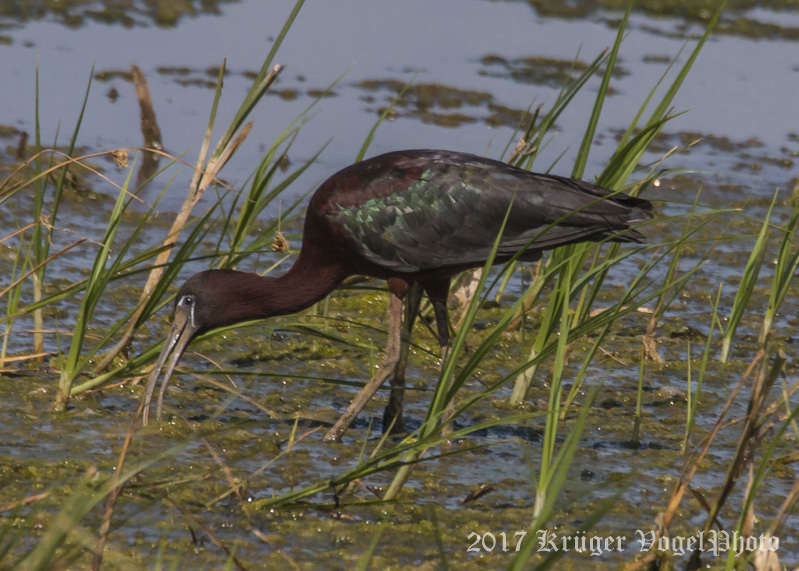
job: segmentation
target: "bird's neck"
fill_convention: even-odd
[[[302,310],[322,299],[337,287],[346,276],[337,266],[312,263],[300,255],[295,264],[283,275],[277,278],[269,277],[258,277],[258,283],[254,285],[257,290],[258,312],[264,318],[294,313]]]

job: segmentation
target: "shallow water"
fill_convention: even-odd
[[[335,327],[337,335],[377,347],[372,352],[308,336],[277,323],[228,336],[222,349],[206,343],[195,350],[225,367],[239,367],[258,375],[233,377],[246,396],[281,415],[302,414],[296,435],[310,434],[285,452],[295,426],[185,374],[168,394],[168,406],[187,420],[164,423],[134,444],[133,459],[162,454],[170,460],[147,470],[138,488],[135,481],[117,508],[106,563],[123,568],[153,567],[159,557],[183,567],[221,567],[227,559],[201,530],[201,521],[251,568],[352,568],[380,530],[372,566],[433,567],[444,557],[449,567],[495,568],[509,563],[514,550],[470,551],[470,533],[512,536],[530,525],[544,420],[549,388],[542,380],[530,390],[530,419],[477,432],[459,446],[488,446],[426,463],[417,468],[398,505],[334,504],[330,489],[314,497],[310,503],[272,511],[251,509],[252,502],[338,476],[357,463],[363,440],[376,447],[383,401],[371,403],[342,444],[322,444],[319,422],[332,421],[347,404],[354,390],[313,378],[364,380],[379,356],[385,297],[371,297],[363,310],[347,293],[332,298],[330,313],[379,328],[371,339],[364,328]],[[697,238],[712,239],[725,229],[728,235],[674,303],[659,329],[659,348],[667,364],[647,368],[641,446],[629,445],[638,379],[638,346],[648,317],[634,314],[622,320],[588,375],[588,383],[605,383],[588,420],[573,468],[548,529],[563,536],[573,534],[601,500],[622,489],[622,496],[591,533],[626,536],[625,549],[596,556],[570,551],[565,561],[574,568],[620,566],[638,554],[635,531],[648,531],[667,500],[683,464],[688,339],[669,335],[689,326],[706,335],[718,283],[724,283],[720,313],[727,314],[756,232],[777,188],[781,193],[774,220],[787,223],[799,149],[799,110],[794,102],[798,55],[799,14],[784,6],[729,9],[674,101],[677,113],[647,159],[655,161],[672,146],[703,139],[665,162],[672,171],[646,192],[665,216],[645,231],[657,243],[678,235],[699,188],[703,207],[740,209],[740,215],[718,216]],[[416,87],[379,129],[367,155],[403,148],[445,148],[498,157],[514,135],[515,119],[532,104],[550,106],[574,58],[584,65],[613,42],[621,12],[570,2],[565,13],[545,3],[462,1],[372,3],[364,0],[305,5],[276,60],[287,67],[273,90],[256,109],[253,133],[222,174],[231,185],[241,186],[277,134],[323,90],[345,75],[319,103],[288,154],[292,165],[300,165],[332,139],[317,161],[285,192],[286,204],[353,160],[379,113],[407,81]],[[226,125],[288,14],[291,4],[249,1],[203,4],[186,14],[139,4],[108,21],[98,1],[6,14],[0,22],[3,117],[1,169],[9,173],[20,131],[34,132],[34,85],[37,57],[43,141],[65,143],[75,123],[92,66],[96,71],[78,144],[83,152],[141,145],[137,101],[127,73],[132,62],[146,74],[166,149],[193,162],[201,141],[213,95],[214,68],[226,57],[228,69],[217,125]],[[75,399],[65,414],[50,414],[58,374],[45,363],[40,370],[7,371],[0,379],[4,434],[0,448],[0,507],[47,490],[52,495],[2,515],[4,526],[33,530],[17,546],[31,545],[87,471],[110,475],[142,389],[121,387]],[[701,35],[703,14],[635,11],[615,77],[585,174],[589,180],[604,168],[619,136],[681,45]],[[697,422],[702,437],[711,429],[732,387],[752,358],[766,291],[758,290],[741,327],[730,365],[710,363]],[[68,197],[60,215],[59,247],[81,236],[98,239],[117,194],[104,180],[90,175]],[[536,161],[536,168],[568,175],[599,84],[595,77],[557,123],[556,135]],[[409,376],[413,391],[405,413],[412,429],[423,419],[436,371],[435,358],[417,349]],[[463,398],[504,375],[527,354],[518,337],[510,334],[464,390]],[[712,498],[730,460],[739,432],[725,430],[692,485]],[[769,522],[796,479],[796,464],[787,464],[768,479],[755,510]],[[84,277],[96,249],[88,242],[51,268],[52,289]],[[186,167],[167,189],[151,231],[165,233],[191,176]],[[130,281],[97,311],[97,329],[124,315],[142,282]],[[506,405],[510,385],[459,420],[460,427],[517,412]],[[790,363],[794,358],[797,294],[794,287],[775,326]],[[704,512],[695,498],[686,498],[671,534],[689,536],[704,524]],[[0,212],[4,235],[24,223],[32,202],[24,194]],[[799,564],[796,515],[790,517],[780,537],[782,563]],[[244,487],[240,499],[213,500],[231,487],[208,449],[212,447]],[[69,299],[46,317],[50,325],[68,333],[78,309]],[[22,319],[10,341],[12,354],[32,351]],[[391,473],[369,477],[355,493],[359,501],[373,498],[367,488],[386,485]],[[16,255],[15,244],[0,243],[0,269],[7,275]],[[739,517],[740,489],[720,516],[727,528]],[[636,270],[638,262],[629,259],[607,282],[623,284]],[[698,241],[682,262],[687,271],[705,254],[706,247]],[[494,490],[472,503],[459,502],[483,482]],[[48,351],[69,345],[69,333],[46,337]],[[126,174],[102,158],[98,166],[117,182]],[[95,534],[102,514],[97,508],[82,523]],[[153,337],[165,334],[166,313],[148,327]],[[705,343],[691,340],[694,375]],[[733,404],[732,419],[745,414],[745,393]],[[778,446],[778,456],[796,448],[794,434]],[[143,198],[154,201],[166,180],[147,188]],[[208,362],[194,355],[183,364],[203,371]],[[432,351],[433,339],[421,329],[416,342]],[[184,517],[166,497],[186,507],[199,521]],[[479,321],[490,327],[497,314],[487,311]],[[191,432],[207,433],[207,446]],[[508,299],[520,290],[512,281]],[[572,378],[581,363],[569,363]]]

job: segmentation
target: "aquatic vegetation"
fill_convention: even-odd
[[[7,414],[23,446],[34,448],[32,423],[52,424],[52,437],[74,443],[74,460],[52,463],[45,445],[36,459],[11,458],[1,464],[0,566],[26,568],[62,566],[179,567],[187,560],[198,566],[319,566],[334,560],[344,567],[432,564],[525,568],[584,565],[593,538],[626,537],[598,546],[603,564],[678,566],[708,554],[676,549],[676,538],[714,531],[715,521],[743,538],[777,538],[787,531],[799,490],[795,483],[796,386],[787,352],[796,318],[780,311],[796,298],[798,205],[777,192],[758,219],[733,207],[709,208],[698,191],[693,202],[661,205],[678,213],[643,228],[651,242],[644,246],[577,245],[553,252],[531,269],[514,262],[468,277],[450,351],[440,369],[435,338],[427,332],[430,306],[423,306],[414,339],[407,412],[417,422],[404,438],[381,435],[364,414],[344,443],[321,443],[323,428],[336,419],[352,388],[372,375],[385,334],[383,285],[353,281],[302,315],[205,333],[194,346],[198,354],[182,372],[198,378],[192,389],[175,387],[167,397],[169,419],[143,430],[138,420],[141,379],[160,352],[166,316],[183,269],[243,267],[270,274],[295,253],[301,197],[283,205],[279,218],[264,219],[319,154],[295,166],[284,160],[313,109],[288,120],[247,183],[231,189],[217,178],[227,161],[248,138],[250,113],[273,87],[282,69],[274,64],[277,51],[303,2],[299,0],[228,128],[212,143],[225,65],[216,70],[214,105],[184,206],[176,215],[157,212],[158,201],[143,206],[139,194],[154,179],[168,189],[181,158],[154,147],[85,153],[76,148],[82,113],[91,113],[87,97],[68,146],[46,148],[37,129],[32,159],[17,161],[0,184],[0,204],[15,207],[0,243],[9,274],[0,291],[3,314],[0,398],[21,403]],[[693,136],[661,149],[675,96],[719,16],[720,10],[679,68],[669,66],[632,117],[598,183],[652,198],[672,155],[691,148]],[[556,120],[581,96],[590,77],[602,76],[571,173],[582,177],[622,47],[629,9],[611,51],[568,68],[560,95],[550,108],[518,113],[519,130],[504,150],[506,160],[531,169],[550,140]],[[393,93],[356,157],[364,157],[379,125],[396,108],[405,113],[412,94],[428,107],[457,110],[461,95],[471,106],[485,102],[430,85],[376,85]],[[58,225],[59,211],[83,200],[102,213],[103,226],[65,233]],[[713,258],[734,241],[751,242],[750,256],[719,279],[704,272]],[[771,554],[767,548],[712,558],[713,565],[742,568]],[[641,553],[628,526],[632,513],[643,537],[664,548]],[[52,271],[67,253],[83,265],[63,276]],[[683,314],[679,302],[689,296],[700,300],[701,318]],[[455,430],[442,436],[439,420],[454,403]],[[94,162],[114,156],[121,182]],[[97,178],[114,188],[113,198],[87,189]],[[571,537],[571,549],[540,551],[542,536],[548,546]]]

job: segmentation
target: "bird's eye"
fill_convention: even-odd
[[[180,305],[188,307],[192,306],[194,303],[194,297],[189,295],[186,295],[182,297],[180,301]]]

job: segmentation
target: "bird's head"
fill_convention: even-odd
[[[225,310],[237,283],[241,283],[239,276],[248,275],[232,270],[207,270],[194,275],[182,286],[176,297],[173,324],[147,383],[143,405],[143,424],[147,426],[152,396],[162,370],[165,370],[157,405],[157,416],[160,417],[163,397],[174,369],[190,341],[201,333],[241,320]]]

